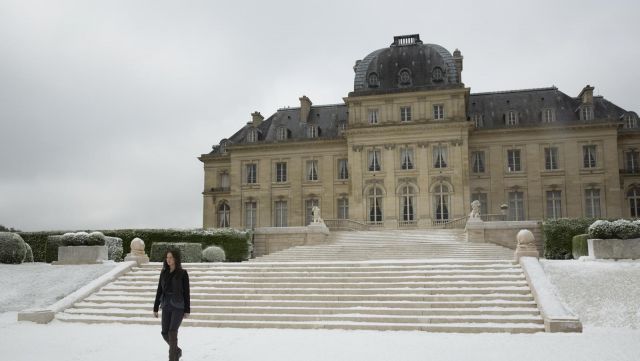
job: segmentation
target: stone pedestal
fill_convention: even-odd
[[[472,242],[485,242],[484,222],[480,219],[476,218],[471,219],[471,217],[467,222],[465,229],[466,229],[467,241]]]
[[[633,239],[587,239],[588,247],[588,253],[589,257],[593,257],[595,259],[640,259],[640,238]]]
[[[101,263],[108,260],[108,251],[106,246],[62,246],[58,248],[58,261],[53,262],[54,265],[81,264],[92,264]]]

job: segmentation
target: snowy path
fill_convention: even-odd
[[[180,341],[185,353],[183,361],[210,360],[239,361],[411,361],[438,360],[447,361],[472,360],[565,361],[570,360],[593,361],[637,361],[640,357],[640,330],[587,328],[583,334],[445,334],[419,332],[371,331],[249,329],[225,329],[186,327],[180,330]],[[124,360],[149,361],[166,359],[167,347],[159,333],[159,326],[101,324],[97,325],[71,324],[54,321],[46,326],[15,321],[15,312],[0,315],[0,349],[13,361],[61,361],[84,360],[101,361]]]

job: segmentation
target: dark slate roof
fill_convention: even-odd
[[[484,128],[500,128],[505,127],[505,118],[509,111],[517,111],[519,126],[526,126],[537,125],[541,123],[543,109],[550,108],[555,112],[555,123],[568,123],[580,121],[580,114],[581,98],[572,97],[560,91],[555,87],[547,87],[549,88],[529,89],[470,94],[468,116],[473,119],[474,114],[482,114],[484,122]],[[601,120],[619,121],[621,116],[628,112],[600,96],[593,96],[593,103],[594,119]]]
[[[470,94],[468,108],[468,116],[471,121],[474,114],[482,114],[484,123],[484,127],[489,129],[506,128],[505,121],[506,114],[510,111],[516,111],[518,115],[518,127],[542,125],[542,110],[550,107],[555,113],[555,124],[568,124],[581,122],[580,117],[581,98],[572,97],[560,91],[555,87],[502,91]],[[340,138],[339,124],[347,122],[347,106],[343,104],[312,106],[307,123],[300,120],[301,112],[299,107],[291,108],[282,108],[261,123],[257,128],[259,132],[259,138],[258,143],[272,143],[277,142],[277,129],[284,126],[291,132],[287,141],[296,141]],[[620,122],[624,116],[631,114],[637,119],[637,114],[623,109],[600,96],[593,96],[594,117],[596,121]],[[247,134],[253,127],[252,123],[248,123],[228,139],[223,139],[220,143],[237,144],[245,144]],[[311,139],[307,137],[307,125],[314,125],[320,128],[319,137]],[[210,154],[220,153],[220,146],[216,145]]]
[[[389,47],[376,50],[355,63],[354,69],[355,73],[353,95],[363,95],[403,91],[427,90],[432,89],[458,87],[463,86],[460,81],[453,57],[449,51],[437,44],[424,44],[417,35],[412,35],[395,37],[393,42]],[[400,72],[405,69],[410,72],[411,80],[409,84],[400,82]],[[434,80],[433,72],[438,67],[442,72],[442,80]],[[369,78],[371,74],[376,74],[379,82],[371,84]]]

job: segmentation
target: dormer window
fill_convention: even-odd
[[[585,106],[581,108],[580,113],[580,119],[584,121],[588,121],[593,120],[594,116],[593,112],[593,108],[590,106]]]
[[[252,143],[257,141],[258,139],[258,133],[257,129],[250,129],[248,133],[247,134],[247,142]]]
[[[629,114],[625,116],[625,118],[624,127],[629,129],[638,127],[638,121],[636,117],[632,114]]]
[[[442,82],[443,80],[444,71],[443,70],[441,67],[434,67],[432,73],[432,78],[433,82]]]
[[[379,79],[377,73],[373,72],[368,75],[368,84],[370,88],[375,88],[379,86]]]
[[[224,140],[220,142],[219,152],[222,154],[228,153],[227,152],[228,141]]]
[[[398,73],[399,85],[403,86],[407,86],[411,85],[411,74],[409,70],[407,69],[403,69]]]
[[[484,127],[484,118],[482,114],[479,114],[477,113],[473,115],[473,121],[476,128],[480,128]]]
[[[545,123],[551,123],[555,121],[555,113],[553,109],[549,108],[546,108],[542,110],[542,122]]]
[[[338,127],[341,132],[343,132],[347,130],[347,122],[345,121],[338,123]]]
[[[318,128],[314,125],[309,125],[307,128],[307,137],[310,138],[317,138],[318,134]]]
[[[518,115],[516,111],[509,111],[506,115],[506,125],[509,126],[514,126],[518,124]]]
[[[286,140],[288,137],[288,129],[285,127],[279,127],[277,130],[277,140]]]

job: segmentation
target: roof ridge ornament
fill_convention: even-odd
[[[412,34],[410,35],[394,36],[394,41],[390,46],[394,47],[395,46],[407,46],[419,44],[422,44],[419,34]]]

